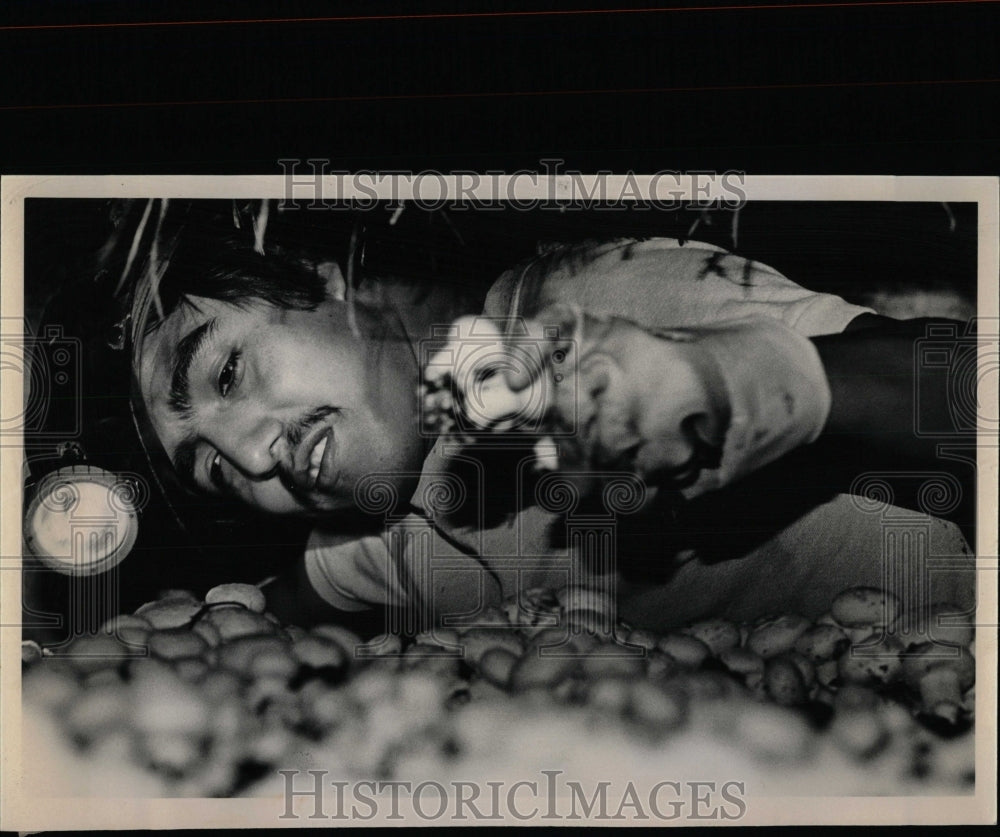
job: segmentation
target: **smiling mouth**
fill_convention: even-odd
[[[291,488],[298,493],[306,493],[318,490],[329,490],[337,481],[340,475],[335,471],[336,441],[333,428],[328,421],[319,421],[316,425],[301,442],[295,454],[290,478]]]
[[[330,437],[328,432],[313,449],[309,459],[309,469],[308,474],[310,482],[315,484],[318,478],[322,461],[323,455],[328,445]]]

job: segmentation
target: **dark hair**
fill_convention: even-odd
[[[331,260],[331,254],[343,255],[341,243],[334,234],[301,241],[289,236],[278,218],[272,222],[265,235],[255,235],[262,202],[149,200],[118,203],[112,207],[112,234],[97,257],[98,276],[118,285],[113,294],[133,317],[139,333],[149,333],[190,297],[198,296],[239,305],[260,302],[292,310],[313,310],[327,298],[326,281],[318,266]]]
[[[327,296],[326,281],[319,271],[317,262],[300,255],[291,254],[274,245],[268,245],[262,255],[244,240],[235,236],[209,237],[200,232],[177,243],[176,249],[170,254],[157,287],[161,308],[153,306],[145,322],[145,331],[151,330],[159,324],[159,311],[165,318],[189,297],[198,296],[239,305],[260,302],[291,310],[314,310]]]

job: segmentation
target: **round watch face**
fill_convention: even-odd
[[[28,549],[50,568],[68,575],[91,575],[111,569],[126,557],[134,545],[138,530],[138,516],[127,484],[113,474],[96,467],[78,465],[60,469],[43,478],[25,516],[24,535]]]

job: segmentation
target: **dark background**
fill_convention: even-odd
[[[537,168],[541,156],[559,156],[580,170],[744,169],[758,173],[992,174],[998,171],[998,7],[990,2],[727,3],[630,3],[661,8],[655,12],[613,12],[616,2],[424,2],[186,2],[160,3],[51,1],[0,5],[0,53],[4,58],[0,100],[0,165],[7,173],[276,173],[278,157],[322,157],[345,169]]]

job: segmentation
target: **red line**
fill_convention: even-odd
[[[0,26],[0,31],[132,28],[253,24],[360,22],[384,21],[535,17],[665,13],[670,12],[712,12],[721,11],[807,9],[906,6],[992,4],[1000,0],[866,0],[857,2],[774,3],[713,6],[655,7],[649,8],[553,10],[401,14],[273,18],[157,21],[61,24],[32,24]]]
[[[395,94],[360,96],[300,97],[254,99],[195,100],[77,104],[29,105],[14,105],[0,106],[0,112],[63,109],[205,106],[254,104],[293,104],[409,100],[563,96],[610,94],[622,95],[689,92],[707,92],[841,88],[886,87],[979,84],[994,84],[1000,82],[1000,78],[953,79],[931,80],[804,83],[753,85],[685,86],[674,87],[529,91],[437,93],[421,94]]]

